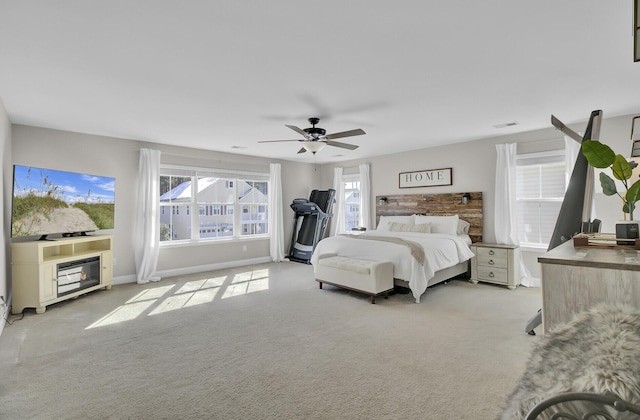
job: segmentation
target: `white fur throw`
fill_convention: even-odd
[[[580,313],[569,323],[560,325],[545,335],[533,351],[524,374],[511,397],[501,419],[505,420],[524,419],[529,410],[542,400],[560,393],[571,392],[591,392],[618,397],[635,404],[640,404],[640,313],[637,309],[601,304],[588,311]],[[562,408],[568,412],[579,412],[582,408],[573,403]]]

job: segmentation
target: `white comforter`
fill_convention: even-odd
[[[401,279],[407,281],[417,304],[427,288],[428,280],[434,276],[435,272],[468,260],[474,256],[464,239],[455,235],[439,234],[432,233],[428,234],[411,232],[366,231],[360,235],[397,237],[418,243],[425,249],[425,262],[423,267],[413,256],[407,246],[381,241],[355,238],[340,235],[323,239],[317,245],[310,261],[315,267],[320,255],[333,253],[342,256],[378,261],[391,261],[394,266],[394,278]]]

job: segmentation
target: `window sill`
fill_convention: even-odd
[[[520,246],[520,250],[524,252],[525,252],[546,253],[547,251],[548,246],[542,245],[538,246],[529,244],[525,244]]]
[[[160,248],[171,248],[193,246],[202,246],[235,243],[240,242],[261,241],[270,239],[270,235],[263,235],[259,236],[244,237],[224,238],[217,238],[198,240],[170,241],[160,242]]]

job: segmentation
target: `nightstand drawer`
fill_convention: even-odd
[[[496,267],[503,268],[508,268],[508,259],[506,255],[501,257],[497,256],[481,255],[477,255],[477,264],[480,266]]]
[[[482,281],[486,281],[503,284],[509,284],[508,270],[505,268],[482,266],[479,265],[477,268],[477,280]]]
[[[508,256],[508,250],[504,249],[485,247],[477,247],[476,250],[478,258],[488,258],[486,259],[495,258],[493,259],[500,258],[506,260]]]

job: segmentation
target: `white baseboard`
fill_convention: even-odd
[[[161,277],[167,277],[190,274],[209,271],[238,267],[256,264],[267,263],[272,261],[270,257],[262,257],[258,258],[230,261],[222,263],[209,264],[205,265],[186,267],[175,269],[158,271],[154,274]],[[120,284],[133,283],[137,281],[136,275],[128,275],[122,276],[114,277],[113,282],[114,285]]]

